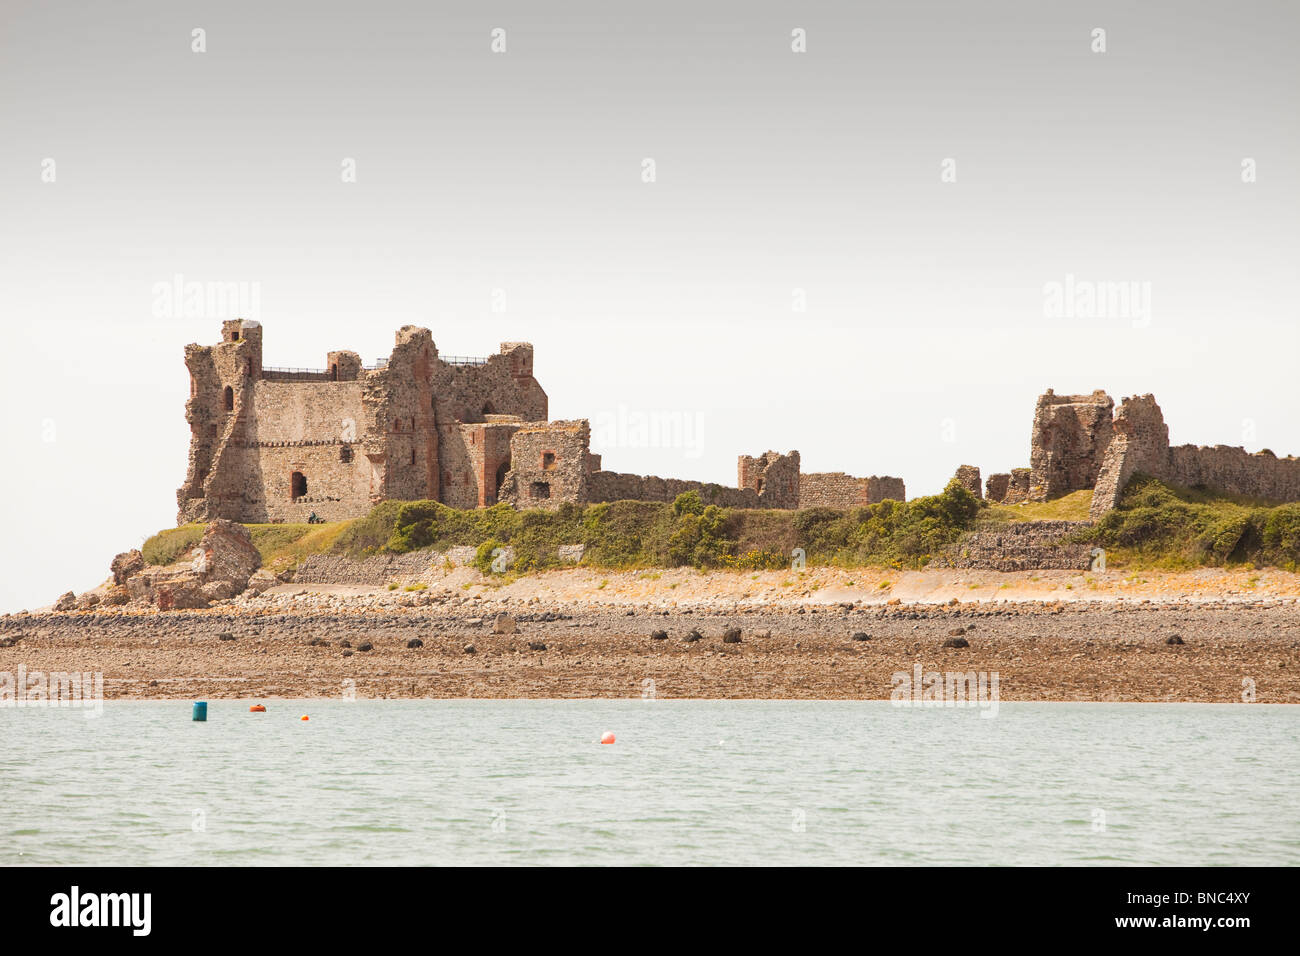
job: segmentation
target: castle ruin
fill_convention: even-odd
[[[368,367],[354,351],[329,351],[324,369],[277,368],[262,365],[262,327],[254,321],[224,321],[221,343],[185,347],[192,391],[185,410],[192,434],[186,478],[178,493],[178,521],[292,522],[355,519],[383,500],[437,500],[453,508],[470,509],[505,503],[518,508],[554,509],[565,503],[587,504],[620,500],[668,501],[693,490],[707,503],[737,508],[852,508],[907,496],[901,478],[802,472],[799,452],[739,456],[736,486],[606,471],[591,448],[588,420],[548,421],[548,397],[534,376],[532,344],[503,342],[498,353],[483,359],[440,355],[428,329],[403,326],[390,356]],[[981,494],[979,467],[962,464],[954,478],[978,497],[1004,504],[1049,500],[1090,488],[1094,521],[1116,505],[1128,481],[1139,472],[1173,483],[1280,502],[1300,500],[1300,459],[1224,446],[1170,446],[1162,413],[1151,394],[1124,399],[1118,406],[1103,389],[1087,395],[1057,395],[1050,389],[1037,399],[1031,433],[1029,466],[989,475]]]
[[[988,476],[984,498],[1005,504],[1054,499],[1080,490],[1092,489],[1090,517],[1096,520],[1117,505],[1126,485],[1135,474],[1144,474],[1174,484],[1277,502],[1300,501],[1300,458],[1279,458],[1269,450],[1249,454],[1243,447],[1182,445],[1171,447],[1162,411],[1151,394],[1124,398],[1118,407],[1102,389],[1087,395],[1057,395],[1050,389],[1037,401],[1031,435],[1030,467]],[[979,470],[965,465],[956,476],[969,487],[972,473],[978,490]]]
[[[354,351],[329,351],[324,369],[277,368],[262,365],[262,327],[254,321],[224,321],[221,342],[211,346],[189,345],[184,352],[192,383],[186,414],[191,431],[188,469],[178,495],[178,523],[227,519],[245,523],[351,519],[384,500],[436,500],[461,510],[507,503],[520,508],[555,508],[566,502],[583,504],[627,499],[669,502],[682,492],[696,490],[706,503],[746,508],[850,507],[906,497],[900,478],[801,473],[798,451],[739,458],[737,487],[604,471],[600,455],[591,453],[588,421],[548,421],[548,397],[533,375],[533,345],[503,342],[498,354],[483,359],[440,355],[429,330],[410,325],[398,330],[391,357],[368,367]]]

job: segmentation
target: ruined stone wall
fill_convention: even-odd
[[[330,521],[345,520],[366,513],[371,506],[369,494],[370,476],[368,463],[363,456],[354,455],[350,462],[341,461],[345,447],[341,442],[311,441],[284,445],[266,444],[259,446],[257,462],[264,499],[258,521],[302,523],[314,512],[319,519]],[[294,473],[302,475],[306,493],[295,494]]]
[[[953,477],[967,490],[971,492],[976,498],[982,498],[981,475],[979,467],[968,465],[960,465]]]
[[[995,503],[1004,503],[1012,479],[1010,473],[994,473],[989,476],[986,482],[985,497],[988,501]]]
[[[1126,485],[1135,474],[1145,474],[1175,484],[1282,502],[1300,500],[1300,460],[1293,457],[1279,458],[1270,452],[1250,453],[1241,447],[1184,445],[1169,447],[1167,429],[1161,410],[1151,394],[1124,399],[1116,413],[1113,440],[1108,450],[1095,488],[1090,514],[1096,520],[1117,505]]]
[[[1037,400],[1032,430],[1030,496],[1036,500],[1051,499],[1094,486],[1112,436],[1113,399],[1103,390],[1096,390],[1090,395],[1057,395],[1050,389]]]
[[[589,449],[590,427],[586,420],[526,423],[516,428],[510,440],[511,470],[505,475],[499,499],[520,508],[556,509],[561,503],[591,501],[588,482],[591,474]]]
[[[885,500],[906,501],[906,493],[904,480],[898,477],[884,476],[871,476],[867,478],[868,499],[870,503],[878,503]]]
[[[1085,544],[1069,543],[1066,539],[1080,530],[1089,526],[1089,522],[1050,521],[1016,522],[990,528],[978,528],[941,554],[935,556],[930,566],[1005,571],[1050,570],[1087,570],[1091,562],[1091,547]]]
[[[1183,445],[1169,448],[1167,481],[1190,487],[1204,486],[1234,494],[1281,502],[1300,500],[1300,460],[1292,456],[1281,458],[1269,451],[1250,453],[1240,447]]]
[[[830,473],[804,473],[799,476],[798,508],[824,507],[841,509],[859,507],[889,499],[901,501],[906,500],[904,479],[885,476],[856,477],[840,472]]]
[[[187,346],[184,358],[191,377],[191,395],[186,407],[186,418],[192,430],[186,476],[178,494],[178,524],[222,517],[243,521],[252,520],[245,474],[248,470],[247,455],[238,443],[245,438],[247,428],[254,417],[252,391],[262,372],[262,329],[257,323],[235,320],[222,323],[222,341],[213,347]]]
[[[507,414],[526,420],[544,419],[547,413],[547,397],[532,375],[532,346],[525,343],[507,343],[483,365],[453,365],[441,360],[428,329],[407,326],[397,332],[395,348],[386,367],[365,373],[366,402],[370,419],[367,453],[382,467],[383,481],[376,493],[377,498],[408,500],[431,498],[458,508],[477,508],[481,493],[480,464],[470,452],[460,428],[462,423],[483,423],[490,415]]]
[[[328,352],[326,371],[271,371],[263,368],[261,328],[255,322],[224,322],[222,343],[212,346],[188,345],[185,358],[192,378],[192,397],[186,408],[192,436],[188,471],[178,496],[180,522],[224,517],[241,521],[301,521],[313,511],[326,519],[356,517],[380,499],[434,499],[465,509],[496,501],[496,480],[509,436],[489,438],[486,448],[477,444],[480,434],[463,432],[463,423],[487,423],[491,418],[545,419],[547,396],[533,377],[533,349],[526,343],[504,343],[500,352],[480,364],[454,364],[441,360],[429,330],[407,325],[396,333],[394,350],[383,368],[364,370],[357,352]],[[304,476],[308,493],[294,496],[290,476],[296,471]]]
[[[739,465],[739,480],[750,482],[750,487],[730,488],[712,483],[606,471],[600,468],[600,456],[589,451],[590,427],[586,419],[563,422],[534,422],[519,426],[510,439],[511,469],[502,485],[501,500],[520,508],[557,508],[562,502],[597,503],[625,500],[670,502],[683,492],[696,491],[705,503],[738,508],[792,508],[797,506],[799,457],[797,451],[784,456],[773,451],[757,457],[743,456]]]
[[[471,487],[475,494],[474,504],[467,507],[485,507],[497,504],[499,491],[510,468],[511,456],[511,439],[523,422],[490,422],[460,425],[458,439],[469,466]]]
[[[782,454],[770,450],[759,456],[739,456],[738,461],[738,487],[730,488],[713,483],[603,471],[596,468],[591,471],[588,482],[589,500],[593,502],[632,500],[671,502],[680,494],[695,491],[705,504],[736,508],[794,509],[798,507],[801,490],[800,456],[798,451]]]
[[[691,491],[697,492],[704,503],[733,508],[771,508],[754,489],[731,488],[712,483],[602,471],[592,473],[589,486],[589,500],[593,503],[624,500],[671,502],[680,494]]]
[[[249,439],[264,443],[300,442],[311,440],[342,442],[349,435],[355,437],[364,415],[361,386],[359,382],[330,382],[320,386],[314,383],[259,381],[253,387],[253,420],[250,424]]]
[[[365,372],[362,378],[366,422],[363,446],[379,478],[373,492],[376,500],[389,499],[407,500],[426,499],[442,500],[439,473],[442,449],[438,418],[435,410],[436,394],[432,382],[440,364],[430,330],[405,325],[395,334],[395,346],[385,367]]]
[[[752,491],[761,498],[763,508],[795,509],[799,507],[801,488],[801,459],[797,450],[785,455],[770,450],[759,456],[740,456],[738,460],[738,488]]]
[[[1095,520],[1117,505],[1123,489],[1134,474],[1142,472],[1159,477],[1168,471],[1168,430],[1161,411],[1151,394],[1124,398],[1115,415],[1112,441],[1106,452],[1094,491],[1089,515]]]
[[[400,555],[374,555],[360,560],[334,555],[310,555],[294,573],[294,583],[323,583],[381,587],[395,579],[420,577],[429,571],[430,567],[438,558],[438,553],[429,551],[418,551]]]
[[[434,497],[451,507],[469,510],[477,506],[479,495],[479,485],[476,468],[480,466],[463,430],[463,426],[455,422],[439,425],[437,431],[438,449],[438,493]]]
[[[1027,468],[1014,468],[1009,476],[1006,491],[1001,501],[1004,504],[1017,504],[1031,499],[1031,470]]]

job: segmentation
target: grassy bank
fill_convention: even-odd
[[[1084,521],[1089,519],[1089,511],[1092,500],[1092,490],[1084,489],[1049,501],[1039,502],[1028,502],[1012,505],[991,504],[981,514],[982,520],[1013,522],[1054,520]]]
[[[520,572],[558,566],[557,547],[566,544],[584,544],[584,564],[614,569],[687,566],[703,569],[723,568],[757,570],[789,567],[796,549],[802,548],[809,564],[923,566],[934,552],[959,538],[980,510],[979,501],[954,482],[941,494],[905,502],[890,501],[852,510],[812,509],[793,511],[731,509],[704,505],[694,491],[681,495],[671,504],[625,501],[585,506],[565,505],[554,511],[517,511],[505,505],[478,511],[457,511],[435,502],[412,502],[400,506],[385,550],[398,553],[424,548],[477,547],[479,567],[487,571],[495,548],[510,546],[516,554],[511,568]]]
[[[952,481],[942,494],[845,510],[815,508],[798,511],[730,509],[704,505],[693,491],[670,503],[624,501],[584,506],[565,505],[554,511],[517,511],[505,505],[463,512],[432,501],[384,502],[360,519],[324,524],[254,524],[248,526],[265,566],[276,572],[297,566],[310,554],[336,554],[354,557],[466,546],[477,548],[477,565],[487,572],[495,549],[509,546],[516,554],[510,570],[520,573],[559,566],[558,546],[584,544],[583,565],[612,569],[681,567],[759,570],[790,567],[795,549],[802,549],[809,565],[919,568],[979,523],[1086,519],[1091,493],[1085,490],[1053,501],[1012,506],[986,505]],[[1275,566],[1294,571],[1300,561],[1300,504],[1278,505],[1172,486],[1140,476],[1131,482],[1119,507],[1075,539],[1106,548],[1109,565],[1122,568],[1178,570],[1201,567]],[[204,525],[194,524],[166,530],[148,540],[142,550],[149,564],[167,564],[184,557],[201,537]]]
[[[1273,566],[1294,572],[1300,559],[1300,503],[1278,505],[1252,499],[1171,485],[1145,476],[1136,476],[1126,488],[1119,507],[1108,513],[1097,525],[1079,535],[1079,539],[1106,548],[1108,563],[1124,567],[1181,570],[1198,567]]]
[[[959,538],[983,509],[978,500],[953,481],[943,493],[906,502],[887,501],[857,509],[753,510],[705,506],[694,491],[681,495],[672,503],[625,501],[584,506],[564,505],[554,511],[517,511],[505,505],[470,511],[457,510],[433,501],[385,502],[357,520],[320,525],[256,524],[247,525],[265,566],[275,571],[295,566],[311,554],[337,554],[360,558],[373,554],[469,546],[477,549],[479,567],[488,571],[494,549],[509,546],[515,552],[512,571],[523,572],[559,566],[558,546],[584,544],[583,564],[614,569],[687,566],[702,569],[723,568],[757,570],[790,567],[795,549],[803,549],[807,563],[817,565],[921,567],[938,551]],[[200,539],[204,525],[196,524],[165,530],[149,539],[141,549],[148,564],[168,564],[184,557]]]

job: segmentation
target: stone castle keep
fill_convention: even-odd
[[[379,501],[432,499],[462,510],[504,503],[520,508],[555,508],[566,502],[585,504],[621,500],[669,501],[693,489],[708,503],[740,508],[848,508],[906,497],[902,478],[801,472],[798,451],[739,457],[737,487],[606,471],[591,449],[588,420],[547,421],[547,396],[533,375],[533,347],[527,343],[503,343],[498,354],[484,358],[440,356],[429,329],[403,326],[390,357],[368,368],[354,351],[329,352],[325,370],[264,367],[260,324],[236,319],[223,324],[220,344],[186,346],[185,359],[191,375],[189,465],[178,499],[180,524],[222,518],[240,522],[302,522],[313,513],[325,521],[359,517]],[[1141,473],[1189,487],[1202,487],[1279,502],[1300,500],[1300,460],[1234,447],[1170,446],[1162,413],[1151,394],[1124,399],[1118,407],[1106,392],[1060,396],[1049,390],[1037,400],[1032,429],[1029,467],[989,476],[982,489],[979,468],[963,464],[954,476],[975,495],[1002,504],[1047,500],[1091,488],[1093,520],[1114,507],[1131,476]]]
[[[370,368],[352,351],[328,352],[325,369],[288,369],[263,366],[261,325],[254,321],[224,321],[220,344],[186,346],[185,360],[191,376],[191,395],[185,410],[192,433],[187,474],[178,494],[178,523],[224,518],[240,522],[303,522],[313,513],[325,521],[361,517],[378,501],[432,499],[462,510],[505,502],[520,508],[554,508],[565,502],[592,503],[624,499],[670,501],[683,491],[696,490],[707,503],[746,508],[849,507],[906,497],[900,478],[801,473],[798,451],[739,458],[737,487],[604,471],[590,448],[590,424],[585,420],[548,422],[548,397],[533,375],[533,347],[526,343],[503,343],[498,354],[486,358],[440,357],[429,330],[408,325],[397,332],[392,356]]]

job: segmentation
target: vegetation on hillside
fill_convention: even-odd
[[[496,548],[510,547],[514,552],[511,571],[522,572],[559,566],[558,546],[584,544],[583,565],[615,569],[680,566],[753,570],[790,567],[795,548],[803,549],[808,564],[923,566],[938,551],[959,538],[981,511],[980,502],[954,481],[941,494],[904,502],[890,501],[850,510],[814,508],[797,511],[734,509],[704,504],[696,492],[683,493],[672,503],[625,501],[588,505],[565,504],[553,511],[518,511],[504,504],[477,510],[455,510],[435,501],[385,502],[357,520],[320,525],[248,524],[265,566],[277,571],[296,565],[312,552],[355,556],[468,546],[476,549],[476,565],[488,572]],[[160,532],[143,545],[144,557],[149,564],[167,564],[185,557],[202,536],[203,524],[192,524]]]
[[[351,530],[350,543],[356,536],[353,526],[366,522],[368,517],[357,521],[320,524],[247,524],[253,544],[260,552],[264,567],[276,572],[295,567],[312,554],[331,553],[347,553],[349,549],[341,544]],[[165,565],[186,559],[203,535],[206,525],[202,523],[193,523],[165,530],[149,538],[141,548],[144,559],[149,565]]]
[[[959,538],[980,511],[979,501],[954,481],[942,494],[904,502],[890,501],[851,510],[816,509],[776,511],[725,508],[703,503],[695,491],[680,494],[672,504],[624,501],[583,506],[566,504],[553,511],[517,511],[505,505],[474,511],[459,511],[433,501],[408,502],[398,509],[393,531],[383,550],[398,553],[424,548],[477,547],[477,563],[486,571],[494,549],[508,546],[514,550],[513,570],[521,572],[558,565],[557,547],[566,544],[584,544],[583,564],[613,568],[690,566],[702,569],[725,568],[748,570],[789,567],[794,549],[802,548],[811,564],[883,564],[912,567],[923,566],[935,552]]]
[[[1088,520],[1092,499],[1092,489],[1084,489],[1047,501],[1025,502],[1013,505],[991,504],[981,514],[981,520],[1009,522],[1056,520],[1081,521]]]
[[[1054,501],[1020,506],[986,505],[954,481],[940,494],[905,502],[891,501],[849,510],[813,508],[796,511],[733,509],[704,504],[695,492],[684,493],[671,503],[624,501],[583,506],[566,504],[553,511],[517,511],[505,505],[463,512],[433,501],[383,502],[359,520],[322,524],[254,524],[248,526],[265,566],[276,572],[299,565],[309,554],[339,554],[353,557],[462,546],[476,549],[475,565],[488,573],[497,548],[513,549],[512,573],[558,567],[560,545],[584,544],[583,565],[613,569],[665,567],[754,570],[790,568],[794,551],[801,548],[809,565],[921,567],[969,531],[992,522],[1085,518],[1091,492],[1078,492]],[[1300,560],[1300,504],[1279,505],[1172,486],[1140,475],[1129,484],[1119,507],[1073,539],[1105,548],[1111,566],[1176,570],[1204,566],[1272,565],[1295,571]],[[192,524],[160,532],[142,546],[146,562],[156,565],[182,560],[200,539],[204,525]]]
[[[1125,566],[1177,570],[1203,566],[1268,565],[1294,571],[1300,558],[1300,503],[1278,505],[1242,497],[1171,485],[1146,476],[1136,476],[1126,488],[1119,507],[1107,513],[1095,526],[1079,534],[1077,539],[1106,548],[1109,563]]]

